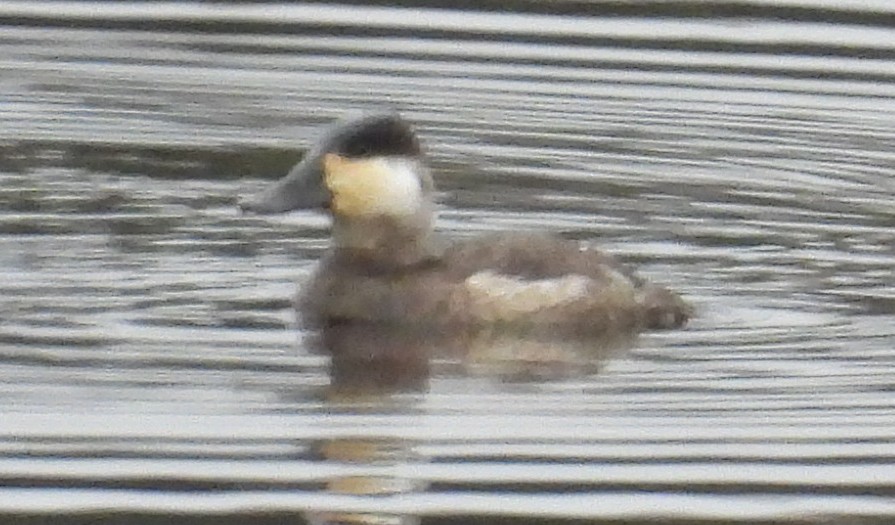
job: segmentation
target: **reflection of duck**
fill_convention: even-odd
[[[322,262],[298,304],[306,325],[324,327],[345,322],[356,322],[446,329],[496,327],[512,331],[543,330],[556,331],[557,335],[632,334],[647,328],[672,328],[682,326],[691,315],[691,308],[670,290],[645,282],[608,255],[572,242],[546,235],[500,234],[444,246],[433,235],[433,183],[413,129],[400,116],[390,113],[370,115],[335,125],[292,171],[260,197],[241,203],[244,210],[259,213],[274,213],[300,209],[329,208],[333,218],[333,248]]]

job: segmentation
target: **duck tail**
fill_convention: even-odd
[[[639,291],[637,300],[641,307],[645,328],[653,330],[664,330],[678,328],[684,326],[695,313],[694,308],[677,294],[663,287],[650,284],[646,284]]]

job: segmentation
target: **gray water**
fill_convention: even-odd
[[[602,523],[892,523],[895,519],[895,284],[895,8],[888,2],[754,1],[750,2],[520,5],[541,12],[473,11],[303,4],[0,2],[0,515],[7,522],[199,523],[370,522],[478,523],[582,519]],[[602,246],[693,301],[699,314],[685,330],[645,335],[621,356],[550,347],[558,362],[544,374],[515,374],[545,363],[500,354],[500,342],[488,341],[481,359],[441,358],[382,373],[392,379],[371,387],[357,371],[340,378],[308,334],[295,327],[290,297],[327,246],[328,220],[311,212],[264,218],[238,215],[235,201],[284,173],[329,121],[350,112],[395,107],[418,126],[434,166],[441,204],[439,230],[454,238],[492,231],[547,230]]]

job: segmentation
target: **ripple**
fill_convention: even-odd
[[[553,16],[532,3],[528,12],[326,5],[104,5],[74,2],[0,3],[4,103],[0,109],[0,387],[4,400],[0,438],[0,514],[25,519],[61,513],[151,521],[176,512],[180,518],[246,521],[339,513],[405,515],[440,522],[515,518],[688,523],[699,520],[750,523],[891,522],[893,409],[892,162],[895,64],[889,2],[720,2],[709,11],[687,4],[651,3],[649,16],[623,5],[552,3]],[[615,254],[651,279],[682,291],[699,309],[688,330],[646,335],[626,354],[587,362],[568,373],[514,379],[445,351],[425,363],[425,373],[407,390],[339,384],[339,365],[316,351],[315,335],[297,328],[291,297],[328,246],[329,222],[323,214],[299,213],[284,217],[239,216],[233,203],[290,169],[326,122],[346,112],[394,106],[419,125],[441,192],[440,232],[462,238],[485,232],[546,229]],[[378,385],[418,370],[389,370],[372,361],[354,373]],[[572,8],[602,11],[574,17]]]

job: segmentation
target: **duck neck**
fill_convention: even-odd
[[[369,268],[381,271],[399,271],[417,266],[439,258],[440,252],[432,227],[433,218],[431,213],[410,220],[387,217],[363,218],[334,217],[333,230],[334,251],[337,257],[364,265]]]

